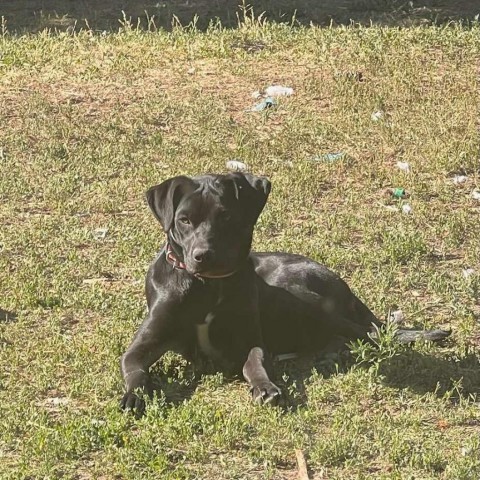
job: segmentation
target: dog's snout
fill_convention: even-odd
[[[213,255],[213,254],[212,250],[198,248],[193,251],[193,256],[194,260],[198,263],[206,262],[212,259]]]

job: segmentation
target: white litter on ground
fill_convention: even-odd
[[[467,176],[463,175],[455,175],[452,179],[453,183],[456,184],[462,184],[466,182],[468,178]]]
[[[398,161],[396,164],[397,168],[405,172],[405,173],[409,173],[410,171],[410,166],[408,162],[406,162]]]
[[[471,195],[472,198],[476,200],[480,200],[480,191],[473,191]]]
[[[98,228],[93,231],[93,235],[96,240],[104,240],[108,232],[108,228]]]
[[[412,212],[412,208],[409,204],[406,204],[402,205],[401,209],[404,214],[410,214]]]
[[[402,310],[397,310],[395,311],[391,311],[389,314],[388,321],[392,323],[394,323],[398,325],[403,324],[405,321],[405,316]]]
[[[247,170],[247,165],[244,163],[238,160],[230,160],[226,162],[226,168],[232,171],[238,171],[242,172]]]
[[[464,278],[468,278],[473,275],[475,274],[475,270],[472,268],[466,268],[468,269],[463,269],[462,273],[463,273]]]
[[[274,97],[285,96],[290,96],[294,94],[294,92],[293,88],[283,86],[279,85],[274,85],[266,88],[265,91],[266,96]]]

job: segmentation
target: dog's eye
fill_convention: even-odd
[[[180,222],[186,225],[190,225],[191,224],[190,220],[187,217],[183,217],[179,219]]]

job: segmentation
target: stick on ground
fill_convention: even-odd
[[[302,451],[299,449],[295,449],[295,453],[297,462],[298,470],[298,476],[299,480],[309,480],[308,471],[306,461]]]

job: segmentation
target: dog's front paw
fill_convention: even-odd
[[[138,419],[144,414],[145,410],[145,402],[141,395],[139,396],[131,391],[126,393],[125,393],[120,402],[120,408],[124,410],[133,412]]]
[[[281,390],[273,383],[268,381],[269,382],[264,382],[254,386],[251,389],[252,397],[255,403],[262,405],[266,404],[274,406],[278,404],[281,398],[282,394]]]

